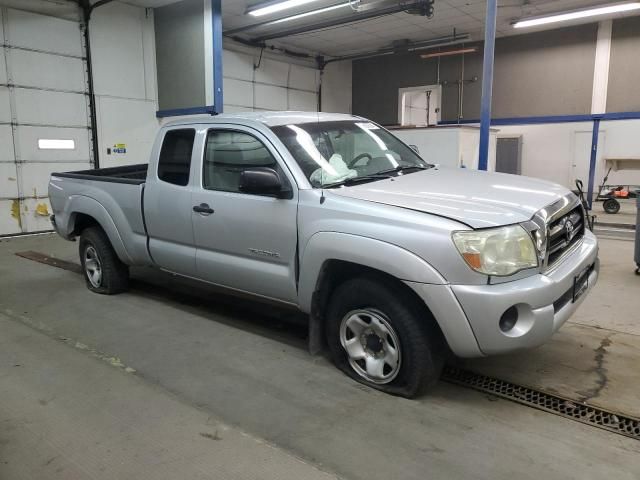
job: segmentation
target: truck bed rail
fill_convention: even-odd
[[[139,185],[145,183],[148,169],[148,164],[136,164],[133,165],[95,169],[57,173],[52,173],[52,176],[66,178],[70,178],[94,181],[98,181],[118,183],[123,183]]]

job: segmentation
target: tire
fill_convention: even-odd
[[[603,207],[606,213],[611,214],[616,214],[619,212],[620,208],[620,204],[616,199],[610,198],[603,202]]]
[[[123,292],[128,289],[129,279],[129,271],[127,266],[120,261],[104,231],[99,227],[89,227],[81,232],[79,246],[79,252],[82,270],[88,289],[96,293],[109,295]]]
[[[331,296],[327,311],[327,339],[332,358],[336,366],[356,381],[387,393],[408,398],[413,398],[422,394],[437,383],[443,368],[445,355],[444,340],[432,317],[415,299],[400,287],[392,284],[385,278],[373,275],[351,279],[338,286]],[[347,343],[350,347],[353,355],[347,354]]]

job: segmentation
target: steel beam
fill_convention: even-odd
[[[222,21],[221,0],[211,0],[212,24],[213,50],[213,83],[214,93],[213,98],[214,114],[219,114],[223,112],[223,47],[222,40],[223,36],[222,27]]]
[[[489,143],[490,135],[491,113],[494,61],[497,8],[497,0],[487,0],[487,6],[485,28],[482,89],[481,110],[481,118],[479,152],[479,159],[478,170],[488,170],[488,164]]]
[[[596,118],[593,122],[592,140],[591,149],[589,172],[588,187],[587,196],[587,200],[590,210],[592,207],[593,197],[595,185],[595,178],[597,158],[598,145],[599,137],[600,119]]]

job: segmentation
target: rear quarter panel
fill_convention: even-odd
[[[66,178],[53,175],[50,181],[49,190],[53,213],[56,219],[56,227],[60,235],[68,239],[73,236],[79,214],[84,214],[93,217],[105,231],[120,259],[128,265],[146,265],[151,263],[146,246],[146,234],[142,212],[142,200],[144,185]]]

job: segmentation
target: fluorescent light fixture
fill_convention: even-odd
[[[465,48],[453,50],[449,50],[422,54],[419,56],[423,59],[435,58],[440,57],[456,55],[468,53],[474,53],[478,51],[478,47],[468,47],[470,48]]]
[[[279,1],[272,1],[260,3],[249,8],[246,13],[257,17],[272,14],[280,11],[305,5],[319,0],[281,0]]]
[[[75,141],[72,139],[38,139],[38,148],[43,150],[48,149],[71,150],[75,149]]]
[[[640,2],[633,2],[599,7],[583,10],[523,20],[518,21],[514,24],[514,28],[523,28],[543,25],[580,19],[603,15],[626,12],[640,9]]]
[[[348,2],[340,4],[330,6],[310,11],[287,17],[269,22],[269,25],[277,24],[306,17],[312,15],[328,12],[334,10],[345,7],[348,7],[359,3],[359,0],[355,2]]]

